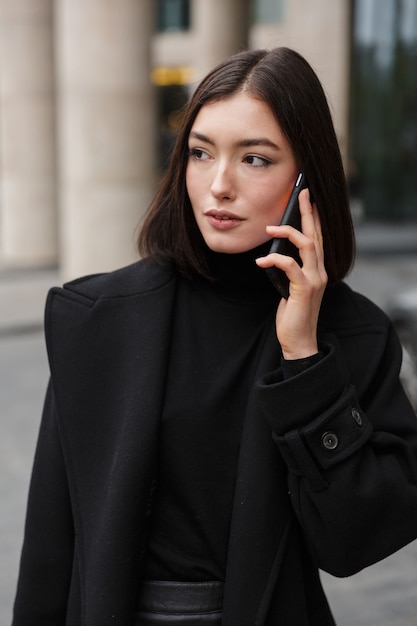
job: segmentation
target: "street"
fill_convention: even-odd
[[[0,624],[10,624],[22,537],[27,493],[33,454],[47,377],[47,364],[42,333],[39,326],[22,324],[0,333],[0,388],[1,400],[0,475],[0,495],[2,506],[0,536],[1,569],[0,574]],[[382,562],[348,579],[338,580],[323,574],[323,580],[338,626],[417,626],[417,541]],[[383,307],[393,294],[412,284],[417,285],[417,258],[415,254],[397,256],[395,255],[359,258],[356,268],[349,280],[353,287],[365,293]],[[40,295],[42,303],[47,292]],[[36,318],[41,320],[41,310]]]
[[[0,383],[1,405],[0,468],[0,497],[1,501],[0,542],[1,565],[0,572],[0,623],[5,626],[11,623],[12,601],[16,582],[19,554],[22,542],[24,518],[28,485],[47,375],[47,366],[42,332],[0,336]]]

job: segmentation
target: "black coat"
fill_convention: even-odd
[[[319,337],[324,357],[305,371],[284,380],[280,369],[263,376],[250,396],[239,457],[226,576],[223,625],[228,626],[325,626],[334,624],[317,576],[319,567],[337,576],[347,576],[385,557],[417,537],[417,421],[397,379],[402,350],[386,316],[367,300],[342,284],[327,289],[321,310]],[[177,275],[170,267],[159,268],[142,261],[117,272],[82,279],[50,291],[46,311],[46,335],[52,378],[47,395],[34,466],[13,626],[132,626],[152,500],[157,480],[158,435]],[[276,357],[266,350],[259,365],[259,375],[269,371]],[[277,342],[271,333],[271,346]]]

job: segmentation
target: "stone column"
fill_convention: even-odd
[[[192,11],[192,21],[195,33],[195,64],[198,81],[217,64],[225,58],[247,47],[249,12],[249,0],[193,0],[191,5]]]
[[[57,263],[56,212],[55,106],[53,52],[53,31],[52,0],[0,0],[0,120],[1,179],[0,198],[0,251],[3,265],[14,268],[48,266]]]
[[[57,0],[56,29],[58,80],[60,99],[59,105],[61,238],[62,273],[65,279],[87,273],[110,270],[128,263],[137,258],[134,240],[135,228],[153,193],[155,149],[153,90],[150,83],[150,44],[153,20],[153,3],[146,0]]]

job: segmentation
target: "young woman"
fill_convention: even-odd
[[[319,580],[319,567],[337,576],[348,576],[388,555],[417,537],[417,421],[398,380],[402,349],[387,317],[364,297],[352,292],[342,281],[353,261],[354,242],[343,168],[328,106],[320,83],[308,63],[297,52],[282,48],[239,53],[213,70],[198,87],[187,106],[167,174],[146,217],[139,241],[144,260],[109,274],[80,279],[50,292],[45,317],[51,376],[35,459],[13,626],[205,625],[242,626],[323,626],[335,624]],[[306,174],[310,187],[300,193],[302,232],[278,224],[299,171]],[[279,296],[264,270],[273,266],[285,271],[291,284],[288,300]],[[299,250],[302,266],[287,256],[268,253],[272,238],[288,238]]]

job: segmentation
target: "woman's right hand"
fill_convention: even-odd
[[[290,281],[288,301],[281,297],[276,316],[276,325],[277,337],[282,349],[283,357],[288,360],[308,357],[318,352],[317,335],[317,324],[322,299],[327,283],[327,274],[324,263],[323,241],[320,220],[316,205],[310,203],[308,189],[300,192],[299,198],[302,232],[290,226],[267,226],[267,234],[273,237],[287,237],[298,249],[302,263],[302,267],[291,257],[277,253],[273,253],[256,260],[257,264],[263,268],[275,266],[286,273]]]

